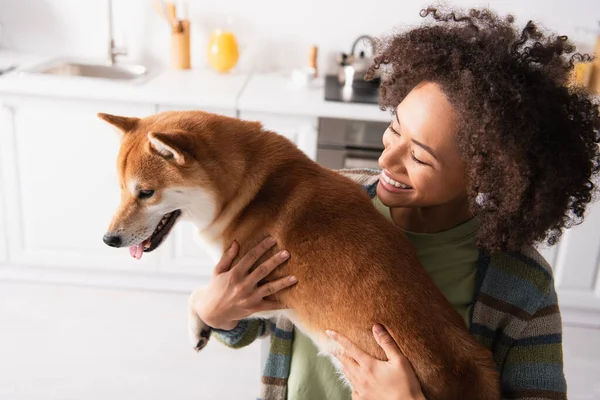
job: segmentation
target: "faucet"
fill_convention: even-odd
[[[116,60],[117,56],[123,55],[124,56],[128,54],[125,48],[119,48],[115,46],[115,41],[113,35],[113,19],[112,0],[108,0],[108,29],[109,39],[108,60],[108,64],[112,66],[116,64]]]

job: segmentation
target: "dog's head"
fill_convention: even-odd
[[[203,140],[197,136],[215,128],[207,121],[217,116],[199,112],[169,112],[154,115],[141,119],[98,113],[100,118],[118,128],[122,135],[117,164],[121,193],[121,202],[103,239],[106,244],[113,247],[129,247],[132,256],[139,259],[143,253],[152,251],[160,245],[178,220],[182,217],[192,218],[196,224],[204,222],[209,223],[214,216],[215,200],[215,183],[198,159],[198,142]]]

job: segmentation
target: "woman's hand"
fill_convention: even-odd
[[[378,360],[357,347],[345,337],[332,331],[327,331],[328,335],[338,342],[343,350],[333,355],[343,364],[343,372],[353,387],[352,400],[392,400],[425,399],[411,364],[401,351],[384,327],[378,324],[373,327],[374,338],[384,351],[388,360],[384,361]]]
[[[289,276],[259,286],[258,283],[280,265],[289,258],[289,253],[285,251],[280,251],[264,262],[251,272],[249,272],[258,259],[277,243],[275,239],[268,237],[242,257],[240,261],[232,267],[232,263],[239,251],[239,245],[236,240],[224,254],[215,268],[209,285],[203,292],[201,297],[194,300],[193,308],[204,322],[215,329],[230,330],[236,327],[239,321],[259,311],[275,310],[286,308],[280,302],[264,299],[265,297],[273,294],[296,283],[296,278]]]

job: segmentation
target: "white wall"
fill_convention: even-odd
[[[16,283],[1,281],[0,286],[0,400],[119,400],[134,399],[157,400],[232,400],[257,398],[260,381],[260,340],[241,350],[228,349],[214,339],[201,353],[196,353],[188,343],[186,312],[187,296],[179,294],[99,289],[84,287]]]
[[[205,66],[205,46],[210,30],[230,17],[243,47],[239,68],[266,70],[301,66],[306,63],[309,45],[316,44],[320,49],[320,65],[322,69],[330,69],[338,52],[348,52],[354,39],[363,34],[377,35],[390,31],[394,28],[419,23],[418,11],[431,2],[411,0],[381,0],[377,1],[351,0],[305,0],[301,1],[269,0],[189,0],[193,31],[192,41],[193,65]],[[0,43],[2,47],[36,53],[54,55],[58,53],[104,57],[107,44],[107,0],[0,0],[0,22],[4,27]],[[495,0],[491,1],[455,0],[448,3],[466,7],[488,5],[501,13],[513,13],[521,24],[530,19],[538,20],[551,29],[567,35],[590,48],[595,36],[575,28],[597,29],[600,16],[600,2],[596,0]],[[117,37],[127,43],[134,59],[151,60],[162,63],[167,62],[169,51],[169,32],[166,24],[155,13],[151,0],[113,0],[115,11]]]

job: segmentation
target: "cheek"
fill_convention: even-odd
[[[434,171],[424,167],[417,166],[410,168],[409,172],[412,185],[419,193],[421,197],[432,199],[442,202],[455,197],[465,192],[465,187],[464,182],[460,175],[444,173],[440,171]]]
[[[412,165],[415,164],[411,161],[411,165],[407,169],[407,173],[409,177],[411,184],[414,188],[422,194],[426,194],[430,193],[435,190],[435,188],[439,186],[438,177],[437,179],[436,174],[431,172],[428,167],[422,167],[418,165]]]

